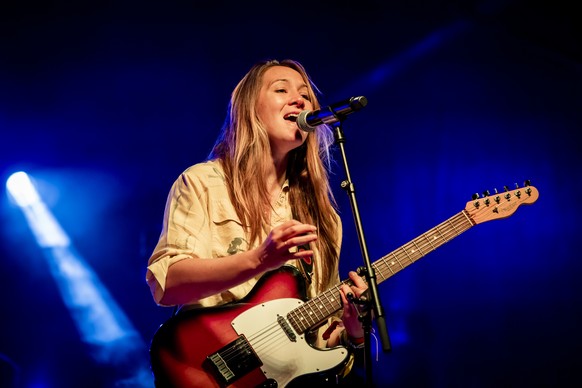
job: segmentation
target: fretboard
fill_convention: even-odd
[[[377,285],[381,283],[436,249],[471,228],[474,224],[464,210],[457,214],[373,263],[372,265],[376,278]],[[316,297],[311,299],[289,312],[287,317],[290,323],[298,333],[303,333],[310,328],[319,324],[342,308],[340,293],[341,284],[352,284],[351,280],[347,279]]]

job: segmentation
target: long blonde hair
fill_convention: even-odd
[[[219,159],[224,169],[230,197],[240,220],[247,229],[251,245],[259,239],[263,230],[270,222],[270,198],[265,180],[267,168],[272,162],[268,134],[256,115],[256,107],[264,73],[273,66],[285,66],[297,71],[308,86],[308,93],[314,109],[321,108],[317,98],[319,91],[313,83],[304,68],[299,62],[287,59],[281,61],[273,60],[263,61],[255,64],[236,86],[232,94],[228,109],[228,113],[220,134],[210,154],[208,159]],[[322,256],[317,265],[321,265],[322,278],[316,286],[319,291],[325,290],[331,283],[338,268],[339,250],[337,234],[339,230],[336,201],[330,188],[328,174],[331,162],[329,148],[333,142],[333,133],[330,128],[326,127],[308,134],[305,143],[290,152],[287,168],[287,176],[290,187],[289,196],[290,204],[294,218],[302,222],[311,223],[317,226],[319,237],[316,251]]]

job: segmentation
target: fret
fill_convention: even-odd
[[[299,323],[300,323],[302,327],[306,328],[311,327],[314,323],[309,319],[310,317],[305,311],[304,305],[300,306],[296,310],[299,315]]]
[[[382,280],[386,280],[387,278],[384,274],[384,272],[381,267],[382,266],[386,267],[389,269],[390,269],[385,260],[384,259],[380,259],[377,263],[371,265],[373,266],[373,267],[376,271],[382,278]]]
[[[460,234],[457,230],[454,224],[455,223],[452,223],[449,219],[449,223],[451,226],[453,231],[454,230],[457,236],[458,235]]]
[[[401,269],[405,268],[400,261],[398,257],[394,251],[392,254],[394,257],[396,262],[400,265]],[[391,261],[391,266],[394,265],[394,261]],[[393,270],[393,274],[395,273]],[[396,272],[398,272],[397,270]]]
[[[420,255],[417,259],[424,256],[425,255],[421,248],[419,247],[417,243],[416,244],[417,239],[413,240],[412,241],[413,245],[415,246],[419,253],[416,255],[420,254]],[[413,253],[417,253],[414,251],[413,249]]]
[[[325,308],[326,314],[323,316],[326,317],[330,315],[333,314],[334,310],[330,308],[331,303],[328,296],[328,292],[324,292],[321,296],[322,299],[326,299],[326,302],[328,303],[324,303],[320,304]]]
[[[431,250],[437,249],[436,248],[432,243],[432,242],[427,233],[423,234],[423,235],[428,243],[431,247]],[[436,236],[433,235],[432,238],[435,239],[436,239]],[[427,232],[430,233],[430,232],[431,231]]]
[[[415,262],[414,261],[410,256],[408,253],[408,248],[406,248],[410,245],[408,244],[407,244],[402,248],[400,249],[401,251],[405,253],[405,254],[408,258],[411,263]]]
[[[318,321],[314,315],[314,313],[313,309],[307,309],[306,307],[313,303],[313,300],[311,300],[309,304],[303,306],[303,310],[305,311],[308,318],[309,318],[310,326],[314,325],[319,322]]]
[[[445,241],[442,243],[445,243],[449,241],[450,240],[445,237],[444,237],[440,230],[440,225],[434,228],[434,230],[440,235],[442,240]]]
[[[306,326],[302,324],[300,317],[297,316],[297,309],[290,311],[287,316],[287,318],[290,324],[294,327],[297,332],[303,332],[306,328]]]

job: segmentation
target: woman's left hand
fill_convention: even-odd
[[[355,271],[349,272],[349,277],[353,284],[351,287],[345,284],[340,287],[341,295],[343,306],[343,311],[342,318],[345,329],[349,337],[356,339],[364,337],[364,332],[361,321],[359,319],[359,313],[358,308],[361,312],[365,307],[360,305],[354,306],[354,304],[349,301],[347,296],[350,292],[356,300],[358,298],[368,289],[368,287],[363,278],[359,276]]]

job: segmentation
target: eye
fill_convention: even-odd
[[[309,95],[307,94],[303,94],[302,96],[305,100],[310,101],[311,101],[311,99]]]
[[[275,92],[278,93],[286,93],[286,89],[280,88],[282,89],[276,89]]]

